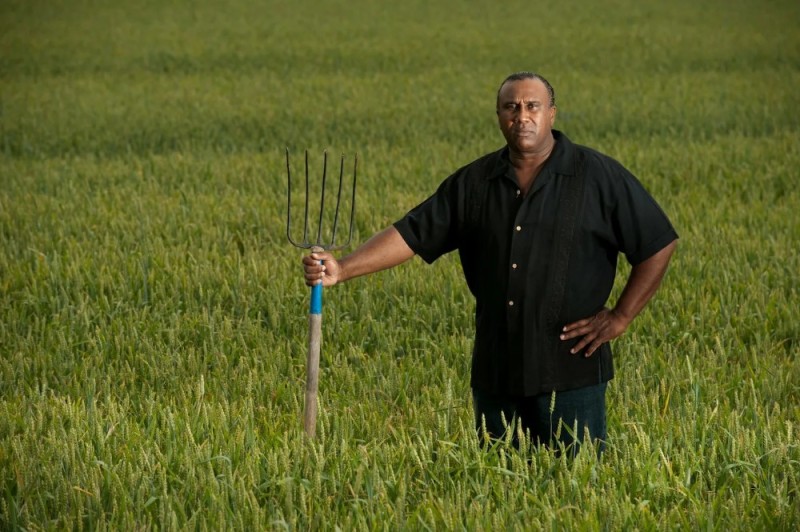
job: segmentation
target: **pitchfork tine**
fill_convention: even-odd
[[[308,152],[306,149],[305,154],[305,206],[304,223],[303,242],[305,245],[308,241],[308,225],[309,203],[309,179],[308,156]]]
[[[345,246],[349,245],[352,239],[353,230],[355,218],[356,196],[356,183],[357,171],[358,155],[357,152],[354,156],[354,162],[353,181],[352,190],[351,207],[350,222],[348,238],[347,242],[343,245]]]
[[[286,151],[287,184],[287,230],[286,228],[287,238],[290,243],[297,247],[303,247],[293,240],[291,233],[291,191],[292,183],[289,154],[289,149],[287,146]]]
[[[318,228],[316,243],[316,245],[322,247],[322,227],[324,210],[327,169],[327,149],[323,153],[323,168],[322,181],[320,205]],[[330,246],[334,246],[332,242]]]
[[[332,235],[331,242],[331,246],[335,248],[336,235],[341,199],[344,165],[344,159],[345,157],[343,153],[341,157],[340,168],[340,173],[338,187],[336,206],[334,215]]]

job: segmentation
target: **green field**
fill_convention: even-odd
[[[594,530],[599,529],[796,530],[800,525],[800,191],[800,4],[792,0],[551,2],[310,0],[220,1],[4,0],[0,6],[0,529],[342,529]],[[609,448],[601,462],[589,452],[567,462],[549,452],[503,446],[485,453],[475,439],[468,381],[474,307],[454,255],[427,266],[420,260],[325,291],[318,439],[309,442],[302,433],[308,298],[297,250],[285,241],[285,149],[310,150],[318,167],[322,150],[360,156],[356,241],[361,242],[425,198],[452,170],[503,144],[494,115],[495,91],[507,73],[535,69],[553,82],[559,108],[556,125],[574,141],[607,152],[637,174],[675,222],[681,241],[661,290],[624,336],[615,341],[617,376],[609,388]],[[623,263],[615,293],[628,271]]]

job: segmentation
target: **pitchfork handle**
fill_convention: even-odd
[[[313,438],[315,434],[317,407],[317,401],[321,339],[322,307],[322,283],[312,286],[309,316],[309,346],[307,362],[307,374],[305,398],[304,423],[304,429],[307,436]],[[320,253],[325,250],[318,247],[312,247],[311,253]]]

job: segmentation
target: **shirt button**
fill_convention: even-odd
[[[519,230],[520,232],[522,228],[520,227],[522,226],[516,226],[515,230],[519,232]]]
[[[512,265],[512,269],[516,269],[517,268],[517,264],[515,263],[513,264]]]
[[[508,302],[509,306],[514,306],[514,302],[513,300]]]
[[[521,190],[516,190],[516,196],[519,197],[521,193]]]

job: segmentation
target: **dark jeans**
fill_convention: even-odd
[[[513,439],[515,447],[519,446],[516,429],[516,423],[521,424],[523,435],[529,432],[532,443],[558,448],[561,442],[570,455],[574,455],[578,450],[587,430],[590,441],[597,444],[598,453],[603,451],[606,435],[606,416],[605,395],[607,383],[600,384],[567,391],[555,392],[555,397],[550,393],[528,397],[498,396],[473,389],[473,403],[478,437],[483,440],[484,423],[487,434],[494,439],[503,439],[507,429],[514,430]],[[503,424],[503,415],[508,427]]]

